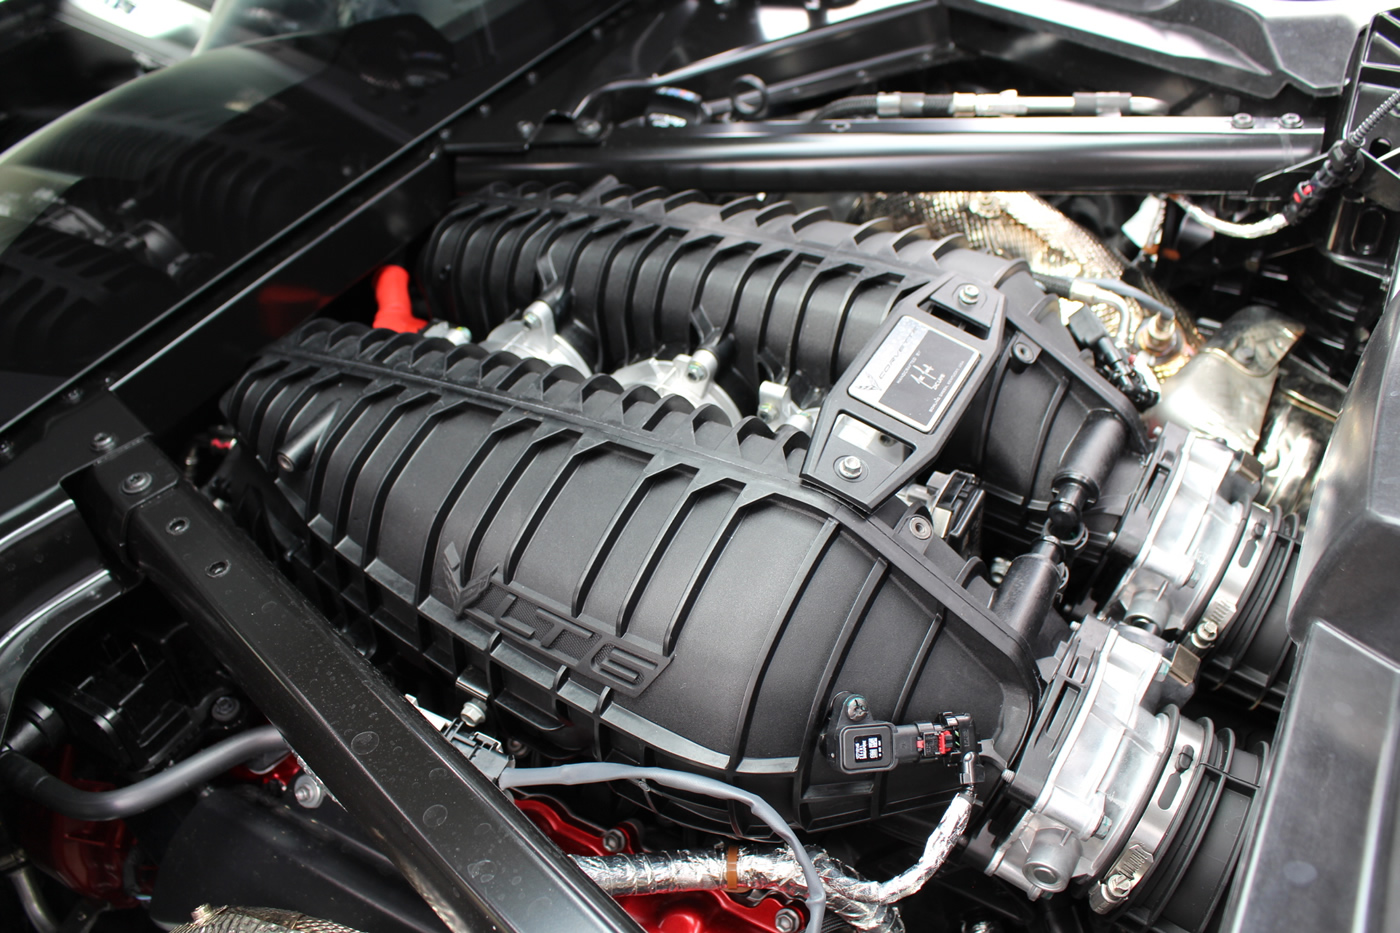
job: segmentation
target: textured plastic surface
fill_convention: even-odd
[[[1346,930],[1369,933],[1400,928],[1397,874],[1400,868],[1400,824],[1397,820],[1395,789],[1400,778],[1395,750],[1400,739],[1400,667],[1324,622],[1313,627],[1299,654],[1298,669],[1287,703],[1258,826],[1243,863],[1222,930],[1232,933],[1312,933],[1316,931]]]
[[[1395,623],[1395,607],[1400,604],[1400,574],[1395,573],[1395,556],[1400,549],[1400,404],[1400,297],[1393,296],[1359,364],[1319,472],[1293,585],[1288,627],[1295,641],[1303,642],[1313,624],[1323,620],[1393,659],[1400,659],[1400,626]]]
[[[280,474],[277,485],[309,530],[298,559],[409,656],[493,694],[493,712],[538,743],[616,761],[675,767],[727,779],[764,796],[789,818],[808,826],[838,825],[945,799],[957,789],[951,770],[914,767],[856,782],[829,769],[814,748],[832,694],[845,689],[865,694],[875,717],[899,722],[953,708],[970,713],[1008,758],[1023,738],[1036,689],[1027,652],[961,584],[965,562],[942,542],[900,537],[798,481],[807,436],[750,419],[732,428],[719,412],[639,388],[624,392],[611,379],[431,339],[318,321],[271,349],[225,399],[225,410],[260,463],[275,471],[277,449],[335,409],[306,468]],[[681,813],[653,793],[651,802],[686,823],[744,828],[745,816],[710,801],[687,800]]]
[[[791,204],[748,197],[714,205],[695,192],[636,191],[607,176],[583,191],[571,186],[492,186],[464,200],[440,223],[424,256],[421,274],[436,312],[469,327],[478,338],[554,286],[566,294],[560,333],[583,351],[595,371],[607,372],[644,357],[670,358],[707,342],[732,346],[729,369],[718,380],[744,411],[752,411],[760,381],[788,383],[799,406],[825,399],[805,477],[870,510],[929,468],[974,470],[1000,502],[1009,532],[1042,520],[1061,455],[1092,410],[1113,411],[1129,428],[1129,450],[1145,450],[1139,419],[1126,400],[1086,363],[1058,315],[1023,263],[963,248],[958,237],[933,241],[923,225],[897,231],[885,217],[858,226],[833,220],[823,208],[799,213]],[[908,369],[918,362],[887,347],[900,327],[914,328],[935,357],[924,396],[901,395],[898,365],[877,391],[862,388],[861,373],[875,375],[883,351]],[[842,437],[835,420],[844,414],[909,448],[903,456],[873,457]],[[833,463],[847,454],[862,456],[866,472],[855,483],[836,476]],[[906,371],[901,386],[918,388],[914,375]]]

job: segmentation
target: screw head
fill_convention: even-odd
[[[1013,345],[1013,355],[1018,362],[1024,365],[1030,365],[1035,362],[1036,355],[1033,349],[1025,343],[1018,342]]]
[[[1212,642],[1218,637],[1219,631],[1219,625],[1211,620],[1207,620],[1200,623],[1196,629],[1196,633],[1199,639],[1204,642]]]
[[[96,453],[105,453],[110,451],[116,447],[116,438],[112,435],[106,432],[100,432],[94,435],[90,443],[90,449]]]
[[[686,372],[686,378],[692,382],[702,382],[706,380],[708,374],[704,366],[696,362],[691,362],[687,365]]]
[[[232,696],[225,695],[216,699],[211,707],[211,715],[214,720],[220,723],[228,723],[236,719],[241,710],[241,704],[238,699]]]
[[[926,518],[920,515],[916,515],[910,519],[908,526],[911,534],[918,539],[925,540],[929,539],[932,535],[932,523]]]
[[[529,140],[535,129],[535,124],[530,121],[524,120],[517,122],[516,127],[518,133],[522,139]]]
[[[1105,814],[1101,819],[1093,834],[1095,838],[1104,839],[1108,836],[1113,826],[1113,820]]]
[[[774,929],[779,933],[794,933],[801,928],[801,917],[796,911],[790,908],[783,908],[776,913],[773,919]]]
[[[757,415],[764,423],[771,423],[777,418],[777,410],[775,406],[770,403],[764,403],[757,408]]]
[[[293,797],[300,806],[310,809],[319,807],[324,801],[326,795],[323,787],[317,780],[306,774],[300,774],[295,780],[293,787]]]
[[[1301,128],[1304,124],[1304,119],[1297,113],[1290,112],[1283,114],[1280,118],[1280,123],[1284,128],[1293,129]]]
[[[527,310],[522,316],[522,323],[525,328],[529,330],[533,330],[539,328],[542,322],[539,316],[536,312]]]
[[[980,299],[982,294],[980,288],[973,284],[969,283],[962,286],[957,293],[958,300],[965,305],[972,305],[977,303]]]
[[[1105,889],[1109,895],[1116,899],[1126,898],[1131,892],[1134,886],[1131,877],[1121,873],[1114,873],[1107,878],[1104,883]]]
[[[605,831],[602,835],[601,840],[602,846],[606,852],[613,853],[618,853],[623,851],[627,846],[628,841],[625,833],[618,829],[614,828]]]
[[[1252,114],[1240,112],[1233,115],[1231,119],[1231,124],[1234,128],[1241,129],[1248,129],[1253,127],[1255,122]]]
[[[126,494],[133,495],[140,493],[150,487],[152,483],[152,477],[149,473],[143,472],[135,472],[127,477],[123,482],[121,486],[121,491]]]
[[[486,720],[487,712],[485,703],[479,699],[473,698],[465,702],[458,716],[464,724],[471,728],[481,725]]]
[[[859,457],[852,455],[847,455],[837,460],[835,467],[836,472],[841,478],[852,481],[859,479],[865,473],[865,465]]]
[[[868,704],[863,696],[855,695],[848,698],[845,703],[844,710],[847,717],[854,722],[858,722],[864,720],[867,716],[869,712]]]

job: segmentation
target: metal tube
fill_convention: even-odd
[[[1124,119],[1093,117],[1046,117],[1029,120],[902,119],[897,121],[731,123],[663,129],[614,127],[600,144],[578,145],[569,139],[539,140],[527,151],[469,144],[447,147],[457,157],[456,182],[464,191],[493,181],[590,182],[611,173],[630,184],[732,191],[822,191],[938,189],[1219,193],[1247,193],[1257,177],[1314,157],[1321,147],[1322,131],[1317,126],[1291,130],[1263,120],[1250,129],[1233,128],[1227,118],[1143,117]]]
[[[58,924],[40,890],[38,875],[32,867],[24,865],[9,872],[10,879],[15,888],[25,914],[35,933],[56,933]]]

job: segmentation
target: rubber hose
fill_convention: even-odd
[[[287,744],[275,727],[269,725],[251,729],[213,745],[153,776],[119,789],[101,792],[82,791],[49,774],[44,768],[24,756],[11,751],[0,755],[0,782],[18,794],[73,819],[88,821],[106,821],[124,818],[153,809],[236,765],[272,752],[288,750]]]

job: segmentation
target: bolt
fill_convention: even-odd
[[[575,126],[578,133],[582,136],[589,139],[597,138],[602,132],[602,124],[597,120],[592,118],[584,117],[576,121]]]
[[[133,495],[137,494],[149,488],[152,482],[152,477],[149,473],[143,472],[136,472],[128,476],[123,482],[121,486],[121,491],[126,494]]]
[[[774,929],[779,933],[794,933],[801,928],[801,919],[799,914],[791,908],[783,908],[776,913],[773,918]]]
[[[313,809],[319,807],[324,801],[326,795],[324,787],[314,778],[306,774],[300,774],[295,780],[293,786],[293,796],[296,802],[304,808]]]
[[[855,695],[848,698],[845,704],[844,710],[846,715],[851,721],[856,722],[864,720],[867,716],[869,711],[867,702],[863,696]]]
[[[708,377],[708,373],[706,369],[702,364],[692,361],[687,365],[686,372],[686,378],[692,382],[704,382]]]
[[[90,443],[90,449],[96,453],[105,453],[113,449],[116,445],[116,438],[112,435],[106,432],[100,432],[94,435]]]
[[[1209,620],[1201,622],[1196,628],[1195,634],[1198,641],[1209,644],[1214,642],[1218,636],[1219,632],[1219,628],[1218,624]]]
[[[516,123],[517,131],[521,138],[528,140],[535,130],[535,124],[526,120],[522,120]]]
[[[459,718],[467,726],[473,728],[483,723],[487,716],[487,709],[485,704],[481,699],[473,698],[465,702],[459,714]]]
[[[1093,834],[1095,838],[1103,839],[1107,837],[1112,829],[1113,823],[1112,819],[1105,814],[1101,819]]]
[[[957,293],[958,300],[965,305],[972,305],[977,303],[981,297],[981,292],[979,287],[973,284],[969,283],[962,286]]]
[[[777,417],[777,410],[775,406],[770,403],[764,403],[758,407],[757,414],[760,419],[766,423],[772,423]]]
[[[1231,119],[1231,124],[1234,128],[1241,129],[1248,129],[1254,127],[1254,119],[1251,114],[1241,112],[1233,115]]]
[[[1013,344],[1013,355],[1017,361],[1024,365],[1030,365],[1035,362],[1036,355],[1033,349],[1027,344],[1020,342]]]
[[[1293,129],[1301,128],[1304,124],[1303,118],[1297,113],[1290,112],[1283,114],[1280,118],[1280,123],[1284,128]]]
[[[925,517],[916,515],[910,519],[908,527],[911,533],[917,538],[922,540],[926,540],[930,538],[933,530],[931,522]]]
[[[1114,873],[1105,880],[1104,886],[1107,893],[1117,901],[1127,897],[1131,892],[1134,886],[1133,881],[1129,876],[1121,873]]]
[[[65,402],[74,406],[81,401],[83,397],[83,389],[76,387],[65,392],[62,397]]]
[[[628,841],[626,834],[619,829],[613,828],[605,831],[602,835],[601,840],[602,846],[606,852],[615,854],[621,852],[627,847]]]
[[[237,718],[241,710],[241,704],[238,699],[232,696],[227,695],[216,698],[211,708],[211,716],[216,722],[227,724]]]
[[[835,467],[836,471],[841,478],[852,481],[859,479],[865,473],[865,465],[859,457],[852,455],[848,455],[837,460]]]
[[[542,323],[541,319],[535,311],[527,310],[522,316],[522,324],[528,330],[533,330],[539,328]]]

